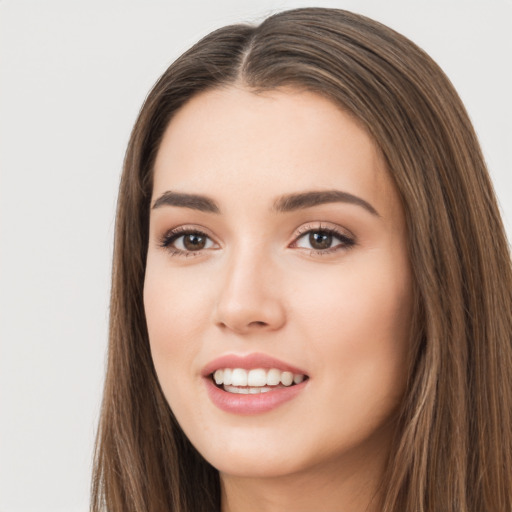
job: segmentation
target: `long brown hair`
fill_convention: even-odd
[[[198,92],[235,83],[255,91],[286,87],[305,89],[327,97],[357,118],[377,143],[401,197],[407,219],[409,251],[416,293],[415,335],[411,342],[413,362],[395,441],[382,485],[382,510],[389,512],[503,512],[512,510],[512,280],[509,251],[494,194],[476,136],[461,101],[446,76],[424,52],[407,39],[375,21],[341,10],[314,8],[288,11],[269,17],[260,26],[234,25],[212,32],[174,62],[154,86],[139,115],[128,146],[119,193],[113,272],[108,367],[96,451],[91,510],[115,512],[209,512],[221,509],[218,472],[202,459],[183,434],[161,392],[151,360],[142,297],[148,236],[149,203],[152,190],[152,166],[163,134],[174,113]]]

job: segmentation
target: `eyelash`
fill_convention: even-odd
[[[338,245],[324,249],[313,249],[301,248],[308,251],[310,255],[324,256],[330,254],[343,250],[348,250],[356,245],[356,239],[332,227],[328,227],[320,224],[315,226],[309,225],[303,226],[298,232],[290,246],[291,247],[297,247],[297,243],[307,235],[313,233],[319,233],[330,236],[339,241]],[[161,239],[159,245],[163,248],[170,252],[171,256],[175,256],[192,257],[201,255],[205,249],[201,249],[196,251],[188,251],[174,247],[173,244],[179,239],[187,235],[194,235],[205,238],[212,241],[211,237],[201,229],[185,226],[181,226],[168,231]]]
[[[302,239],[307,235],[312,233],[328,235],[338,240],[340,243],[326,249],[307,249],[311,255],[325,256],[342,250],[348,250],[356,245],[356,241],[354,237],[342,232],[338,229],[320,224],[321,225],[305,225],[301,227],[291,245],[293,247]]]
[[[180,227],[167,231],[160,241],[160,246],[170,252],[171,256],[181,256],[190,257],[199,256],[203,250],[193,251],[182,250],[175,247],[173,245],[178,239],[187,235],[196,235],[211,240],[211,237],[201,229],[192,227],[180,226]]]

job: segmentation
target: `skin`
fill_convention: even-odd
[[[241,87],[234,86],[202,93],[191,100],[177,113],[166,130],[155,164],[152,205],[167,191],[205,196],[215,201],[220,213],[200,211],[192,207],[161,204],[152,208],[144,298],[152,355],[162,389],[183,430],[202,455],[221,473],[222,511],[326,510],[377,511],[379,485],[394,430],[396,413],[406,385],[412,295],[411,272],[407,254],[405,220],[400,200],[379,152],[361,125],[331,102],[316,94],[286,89],[256,94]],[[201,373],[205,365],[224,354],[242,354],[265,353],[306,371],[309,379],[303,390],[290,401],[270,411],[252,416],[223,412],[210,401]],[[376,212],[352,202],[337,201],[280,213],[271,208],[283,194],[334,190],[346,192],[366,201]],[[169,241],[169,230],[182,227],[202,231],[208,236],[205,249],[183,253],[183,236],[164,248],[163,240]],[[327,228],[337,230],[343,238],[333,237],[330,249],[312,250],[308,232]]]

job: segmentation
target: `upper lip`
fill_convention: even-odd
[[[215,359],[207,364],[203,369],[201,373],[202,377],[207,377],[218,369],[231,368],[239,368],[249,370],[259,368],[268,369],[275,368],[283,371],[288,371],[297,374],[308,375],[301,369],[275,358],[265,354],[259,353],[251,353],[253,354],[243,355],[227,354]]]

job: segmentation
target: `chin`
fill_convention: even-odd
[[[241,478],[278,478],[287,476],[301,472],[304,468],[302,464],[285,458],[279,455],[271,455],[265,454],[264,458],[259,457],[251,454],[252,455],[240,456],[232,460],[228,460],[221,458],[210,462],[221,474]]]
[[[202,443],[195,447],[206,461],[218,470],[222,474],[248,478],[279,477],[298,472],[308,466],[309,455],[297,446],[287,444],[282,442],[283,438],[274,440],[250,435],[235,439],[235,432],[226,439],[222,440],[217,439],[207,446]]]

